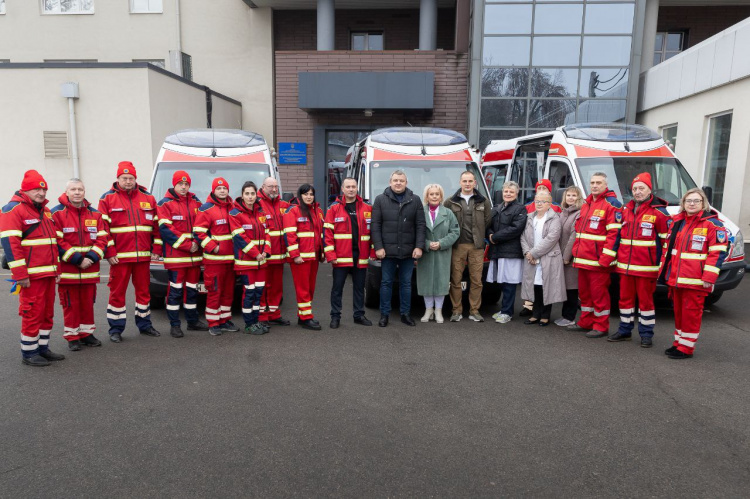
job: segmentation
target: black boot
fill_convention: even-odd
[[[140,334],[143,335],[155,337],[159,337],[161,332],[157,331],[154,327],[150,327],[148,328],[140,331]]]
[[[378,324],[379,324],[379,327],[388,327],[389,317],[388,315],[381,315],[381,317]]]
[[[320,325],[316,320],[312,319],[308,319],[304,320],[302,319],[298,319],[298,325],[305,329],[318,331],[322,329]]]
[[[78,340],[72,340],[68,342],[68,347],[70,351],[79,351],[82,349],[81,342]]]
[[[96,338],[93,334],[89,334],[80,340],[81,344],[92,347],[98,347],[102,345],[101,341]]]
[[[187,328],[188,330],[201,331],[208,331],[208,325],[201,321],[199,320],[193,323],[188,323]]]
[[[401,322],[409,326],[413,327],[416,325],[409,315],[401,315]]]
[[[50,362],[38,354],[28,358],[22,356],[22,362],[23,364],[35,367],[42,367],[50,365]]]
[[[65,359],[65,355],[55,353],[48,349],[47,350],[38,352],[40,353],[38,354],[45,359],[49,361],[61,361]]]
[[[179,325],[175,326],[171,326],[170,335],[175,338],[179,338],[184,337],[184,333]]]

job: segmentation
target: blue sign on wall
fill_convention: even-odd
[[[307,164],[307,143],[297,143],[291,142],[289,143],[279,143],[279,164]]]

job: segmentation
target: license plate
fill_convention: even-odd
[[[203,294],[207,293],[207,290],[205,284],[201,283],[198,283],[197,286],[197,290],[198,292]]]

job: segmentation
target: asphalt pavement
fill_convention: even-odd
[[[495,305],[481,310],[489,322],[402,325],[394,312],[389,328],[377,328],[378,311],[368,310],[372,328],[352,324],[350,282],[346,287],[341,329],[327,329],[331,268],[322,265],[313,310],[325,328],[317,333],[295,327],[275,327],[264,337],[231,332],[218,337],[189,331],[183,339],[171,339],[164,309],[151,314],[161,338],[141,337],[135,329],[130,291],[128,325],[121,344],[107,342],[106,285],[100,284],[96,306],[98,335],[104,346],[69,353],[62,338],[62,314],[58,305],[51,347],[68,358],[43,369],[20,364],[18,298],[5,294],[0,300],[4,326],[0,341],[0,497],[453,497],[748,497],[750,489],[750,338],[749,281],[727,294],[705,315],[703,331],[693,360],[671,361],[662,352],[671,344],[672,312],[658,310],[654,349],[641,349],[637,341],[613,344],[559,328],[524,325],[517,317],[505,326],[490,321]],[[293,287],[287,270],[283,316],[295,320]],[[234,312],[234,323],[242,323],[239,311]]]

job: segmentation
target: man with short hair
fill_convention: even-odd
[[[590,178],[590,194],[585,200],[575,225],[576,239],[572,250],[574,267],[579,269],[579,295],[581,303],[581,315],[578,323],[567,327],[572,330],[587,331],[586,336],[590,338],[599,338],[608,335],[610,308],[610,272],[615,264],[616,252],[616,244],[622,220],[621,204],[613,191],[608,188],[606,173],[596,172]]]
[[[108,285],[110,290],[107,312],[110,340],[115,343],[120,343],[126,323],[126,292],[131,278],[135,289],[135,321],[141,335],[155,337],[161,334],[153,327],[150,316],[150,260],[157,260],[161,250],[161,240],[158,236],[158,218],[156,214],[156,200],[145,188],[137,183],[137,173],[132,161],[123,161],[118,164],[117,179],[110,190],[104,193],[100,199],[98,207],[110,237],[105,255],[111,267]]]
[[[476,187],[477,183],[475,175],[470,171],[463,171],[460,176],[460,187],[453,196],[444,202],[444,206],[452,211],[458,222],[460,229],[460,235],[452,249],[450,283],[450,295],[452,306],[451,322],[458,322],[463,318],[462,291],[461,283],[464,270],[468,263],[470,283],[469,298],[470,310],[468,318],[476,322],[485,322],[479,311],[481,304],[481,295],[483,287],[482,278],[484,261],[485,239],[486,228],[491,224],[492,206],[490,201],[480,194]]]
[[[51,210],[57,229],[57,242],[59,250],[61,271],[59,278],[58,292],[64,315],[64,337],[71,351],[80,351],[83,346],[99,347],[101,343],[93,334],[96,328],[94,316],[94,307],[97,285],[100,281],[99,270],[109,238],[101,214],[85,198],[85,187],[80,179],[74,178],[68,181],[65,192],[59,198],[60,204]]]
[[[412,327],[416,325],[410,316],[411,294],[411,280],[415,261],[421,257],[425,244],[426,222],[420,197],[407,188],[407,175],[401,170],[395,170],[390,176],[390,185],[374,201],[372,214],[371,235],[377,258],[381,261],[380,316],[379,327],[387,327],[391,310],[391,303],[393,280],[398,269],[399,276],[400,315],[402,323]]]
[[[265,286],[261,297],[259,321],[271,325],[290,325],[290,321],[282,318],[280,307],[283,296],[283,275],[284,263],[288,255],[284,237],[284,229],[283,218],[284,214],[289,207],[289,203],[281,199],[278,182],[274,177],[266,177],[258,193],[258,201],[265,214],[269,240],[271,244],[271,252],[267,259]]]
[[[370,234],[370,228],[372,216],[372,207],[363,201],[357,192],[357,180],[348,176],[342,182],[341,196],[329,208],[326,215],[324,227],[325,255],[327,261],[333,265],[333,283],[331,291],[331,319],[330,326],[333,330],[339,327],[342,307],[342,296],[347,274],[352,274],[354,323],[370,327],[372,323],[364,316],[364,288],[369,259],[375,256]]]

